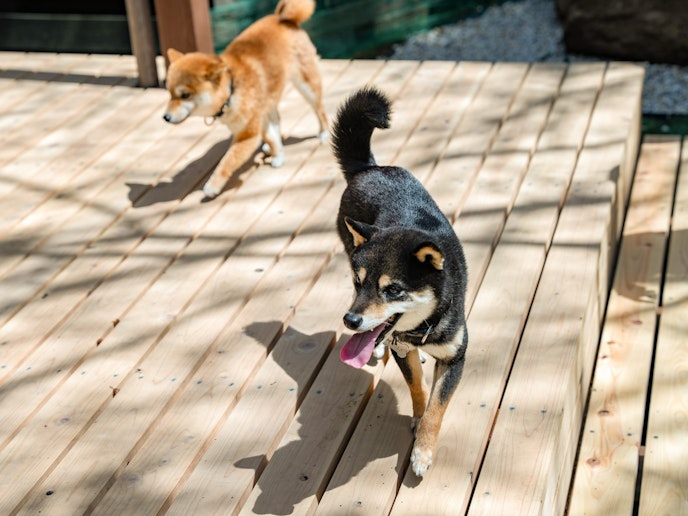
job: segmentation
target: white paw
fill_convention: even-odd
[[[203,192],[205,196],[209,198],[213,198],[219,195],[221,190],[222,189],[210,185],[210,182],[208,182],[204,185],[203,190]]]
[[[318,138],[321,143],[324,142],[326,142],[329,138],[329,132],[327,131],[322,131],[318,134]]]
[[[263,143],[261,149],[263,153],[270,154],[271,152],[271,148],[269,144],[267,143]]]
[[[424,351],[420,350],[419,351],[419,357],[422,364],[426,363],[427,359],[427,355]]]
[[[282,152],[280,152],[276,155],[272,157],[271,162],[271,166],[274,168],[279,168],[284,165],[285,161],[285,154],[282,150]]]
[[[373,356],[378,359],[382,359],[385,356],[386,348],[385,344],[381,343],[376,345],[373,351]]]
[[[429,469],[432,464],[432,452],[427,450],[423,450],[416,446],[415,445],[411,454],[410,461],[414,472],[417,476],[421,477]]]

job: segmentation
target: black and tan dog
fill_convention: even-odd
[[[333,132],[334,152],[346,178],[347,186],[342,196],[337,222],[338,232],[351,262],[355,291],[354,301],[344,319],[346,326],[357,333],[342,348],[341,359],[352,367],[361,367],[369,361],[375,347],[383,343],[388,345],[410,388],[416,437],[411,459],[414,474],[422,476],[431,465],[443,415],[462,374],[467,338],[464,308],[467,274],[462,247],[449,222],[421,183],[403,168],[377,165],[370,150],[370,140],[374,128],[388,128],[391,104],[382,93],[372,88],[365,88],[352,95],[340,108]],[[436,359],[432,389],[429,394],[423,378],[420,349]]]

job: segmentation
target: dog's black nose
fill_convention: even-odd
[[[166,114],[163,115],[163,119],[167,122],[171,122],[172,118],[171,115],[166,113]]]
[[[346,327],[352,330],[355,330],[359,328],[363,321],[363,319],[360,315],[352,313],[347,313],[343,318]]]

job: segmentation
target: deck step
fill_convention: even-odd
[[[226,128],[194,119],[175,127],[160,120],[167,92],[134,88],[136,68],[134,57],[0,53],[4,99],[0,120],[0,397],[0,514],[222,513],[323,514],[564,514],[636,503],[644,515],[665,507],[678,514],[686,502],[682,415],[686,324],[684,243],[686,146],[679,138],[645,138],[634,180],[639,141],[642,68],[628,63],[535,64],[361,60],[322,60],[326,110],[332,117],[343,100],[363,84],[376,84],[394,100],[391,128],[374,133],[372,146],[377,162],[408,167],[427,187],[463,241],[469,266],[468,319],[470,342],[464,376],[446,414],[432,468],[421,481],[409,469],[411,406],[407,388],[395,363],[380,359],[357,371],[341,363],[338,350],[349,335],[340,321],[352,295],[350,272],[333,225],[344,181],[328,145],[318,143],[316,118],[295,89],[288,89],[280,107],[287,162],[280,170],[262,165],[260,153],[237,174],[217,200],[202,202],[201,185],[230,144]],[[623,355],[609,347],[632,334],[646,342]],[[618,428],[631,433],[614,449]],[[610,292],[618,242],[621,254]],[[641,428],[649,394],[648,429]]]

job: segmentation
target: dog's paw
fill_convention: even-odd
[[[428,356],[427,355],[424,351],[420,350],[419,351],[419,357],[422,364],[425,364],[427,360]]]
[[[373,351],[373,356],[378,359],[382,359],[385,355],[386,351],[386,345],[382,343],[376,345]]]
[[[220,193],[222,188],[218,188],[210,184],[210,181],[205,184],[203,188],[203,192],[206,197],[211,198],[217,197]]]
[[[263,143],[261,147],[262,152],[263,152],[266,154],[270,154],[271,152],[271,148],[269,144],[267,143]]]
[[[411,454],[410,461],[414,472],[419,478],[425,474],[432,464],[432,451],[422,449],[415,445]]]
[[[283,151],[272,157],[270,162],[272,167],[275,168],[279,168],[283,166],[285,162],[286,158],[285,159],[285,154]]]
[[[327,131],[322,131],[318,134],[318,138],[321,143],[322,143],[326,142],[329,138],[329,132]]]

